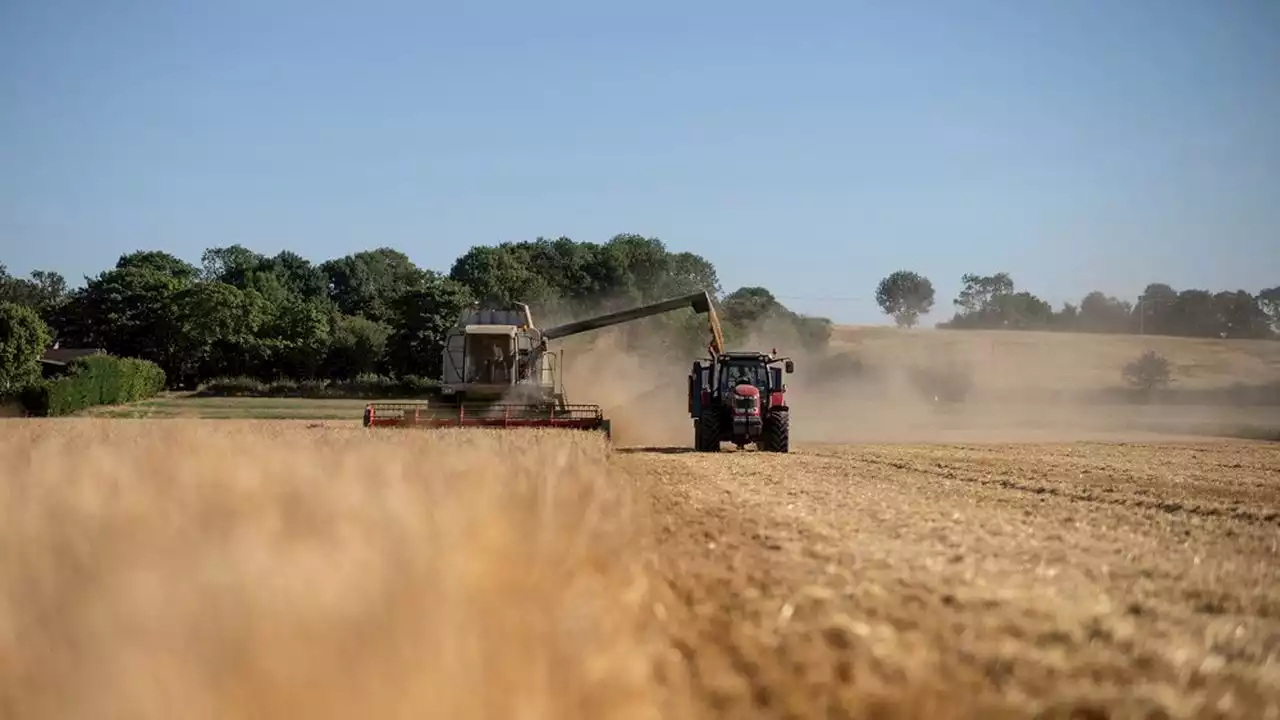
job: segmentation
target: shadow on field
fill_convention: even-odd
[[[694,448],[682,446],[636,446],[616,448],[614,452],[625,454],[684,454],[697,452]],[[752,447],[739,449],[721,446],[720,454],[749,453],[764,452]],[[708,453],[713,455],[717,453]]]

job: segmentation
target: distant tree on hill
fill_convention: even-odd
[[[929,279],[913,271],[899,270],[887,276],[880,281],[876,291],[876,300],[884,312],[893,317],[898,327],[915,327],[920,316],[926,314],[932,309],[935,299],[935,290]]]
[[[1247,291],[1239,290],[1232,292],[1225,291],[1214,294],[1212,302],[1215,310],[1216,319],[1220,326],[1218,332],[1220,336],[1230,338],[1264,338],[1270,336],[1271,317],[1262,307],[1257,298]]]
[[[1051,324],[1054,316],[1052,305],[1026,290],[1011,294],[997,296],[994,303],[996,326],[1013,329],[1030,329],[1045,328]]]
[[[826,318],[806,316],[795,313],[778,301],[767,288],[753,286],[740,288],[726,295],[720,304],[721,321],[727,342],[731,344],[738,338],[746,336],[753,330],[773,324],[774,329],[783,326],[795,331],[794,340],[800,343],[804,348],[812,350],[826,347],[833,331],[832,322]],[[705,329],[697,331],[697,337],[706,338]],[[705,328],[705,321],[698,320],[698,324]]]
[[[1015,286],[1011,276],[1006,272],[1001,272],[985,277],[969,273],[962,275],[963,288],[953,303],[963,315],[980,315],[993,310],[1001,297],[1013,294]]]
[[[1077,330],[1079,325],[1079,307],[1069,302],[1064,302],[1062,309],[1053,315],[1053,325],[1055,329],[1063,330],[1068,332]]]
[[[1178,292],[1165,283],[1151,283],[1143,290],[1135,310],[1137,322],[1131,323],[1130,327],[1145,334],[1169,335],[1177,334],[1176,312],[1175,308],[1178,302]]]
[[[768,289],[761,287],[742,287],[727,295],[721,303],[724,324],[731,326],[746,327],[758,324],[770,317],[781,312],[782,306]]]
[[[1055,321],[1055,315],[1051,305],[1028,291],[1015,292],[1015,283],[1009,273],[1001,272],[988,276],[966,274],[962,276],[963,288],[953,303],[959,310],[948,323],[940,323],[940,327],[960,329],[1024,329],[1047,328]]]
[[[1105,295],[1099,291],[1093,291],[1082,299],[1079,310],[1078,329],[1088,332],[1121,333],[1128,331],[1134,309],[1130,303]]]

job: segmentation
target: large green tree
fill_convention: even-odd
[[[1013,294],[1015,286],[1011,277],[1006,271],[987,276],[982,276],[971,273],[964,274],[962,278],[963,288],[953,303],[965,315],[982,315],[996,309],[999,298]]]
[[[239,245],[207,249],[202,256],[202,276],[205,280],[222,282],[244,290],[253,290],[275,305],[291,299],[318,300],[328,297],[330,280],[324,270],[292,251],[283,251],[271,258]]]
[[[4,265],[0,263],[0,302],[11,302],[32,308],[48,323],[53,321],[56,313],[66,299],[68,290],[65,278],[57,272],[40,270],[33,270],[26,279],[11,276]]]
[[[1047,327],[1052,323],[1054,314],[1051,305],[1030,292],[1021,291],[1012,294],[997,296],[995,300],[994,326],[1012,329],[1034,329]]]
[[[1138,300],[1135,310],[1138,315],[1137,322],[1130,325],[1145,334],[1177,334],[1175,306],[1178,302],[1178,292],[1166,283],[1150,283],[1145,287]]]
[[[442,354],[446,333],[455,323],[460,314],[473,303],[474,297],[465,285],[447,278],[434,278],[419,289],[399,297],[393,307],[393,330],[386,342],[387,363],[393,373],[400,376],[413,375],[438,379],[442,372]]]
[[[117,267],[88,280],[84,288],[74,292],[58,313],[59,333],[64,345],[77,345],[102,348],[115,355],[150,360],[160,365],[167,374],[178,373],[181,365],[180,329],[176,313],[175,300],[179,292],[190,286],[196,275],[194,268],[166,261],[163,252],[123,257]]]
[[[1127,331],[1131,322],[1133,308],[1131,304],[1094,290],[1083,298],[1079,307],[1079,318],[1078,329],[1093,332],[1121,333]]]
[[[322,263],[321,268],[328,278],[330,296],[339,311],[347,315],[359,315],[377,322],[388,322],[394,314],[394,306],[400,297],[420,289],[435,273],[418,268],[402,251],[384,247],[373,250],[359,252]]]
[[[330,338],[325,374],[332,379],[345,379],[378,372],[384,364],[388,340],[393,330],[392,326],[360,316],[350,316],[335,312],[331,317]],[[408,296],[402,296],[398,302],[404,302]],[[414,293],[421,293],[425,290],[419,290]]]
[[[243,290],[233,285],[215,280],[194,284],[178,292],[174,299],[174,318],[178,327],[180,352],[170,377],[174,382],[191,382],[212,377],[252,376],[260,374],[267,357],[266,344],[260,332],[274,310],[256,290]]]
[[[913,271],[899,270],[883,278],[877,287],[875,300],[884,312],[894,318],[898,327],[914,327],[918,322],[920,316],[929,313],[935,303],[935,290],[929,279]]]
[[[449,278],[465,287],[472,296],[487,306],[508,307],[515,302],[538,304],[553,302],[559,299],[554,279],[536,271],[530,260],[530,248],[513,243],[504,243],[497,246],[475,246],[456,260],[450,270]]]
[[[1243,289],[1232,292],[1223,291],[1215,294],[1213,298],[1217,321],[1219,325],[1218,332],[1220,336],[1232,338],[1264,338],[1270,336],[1270,317],[1255,296]]]

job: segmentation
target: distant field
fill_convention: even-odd
[[[832,337],[836,350],[852,351],[866,363],[879,367],[950,360],[960,361],[972,367],[977,387],[993,389],[1052,388],[1064,390],[1092,390],[1120,385],[1122,366],[1150,348],[1170,359],[1176,387],[1200,390],[1226,387],[1237,384],[1258,385],[1280,383],[1280,342],[1256,340],[1227,340],[1125,335],[1007,331],[953,331],[930,329],[901,330],[889,327],[837,326]]]
[[[367,400],[359,399],[255,398],[251,397],[216,398],[195,397],[187,393],[167,393],[155,398],[127,406],[95,408],[83,414],[97,417],[128,418],[284,419],[340,420],[360,420]]]

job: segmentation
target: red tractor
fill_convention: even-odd
[[[711,356],[710,361],[696,361],[688,378],[689,388],[688,409],[694,425],[694,449],[700,452],[718,452],[722,442],[732,442],[740,449],[753,442],[760,451],[789,453],[789,409],[786,403],[783,370],[789,374],[795,372],[792,359],[759,352],[722,352]],[[784,367],[774,367],[778,363],[783,363]]]

